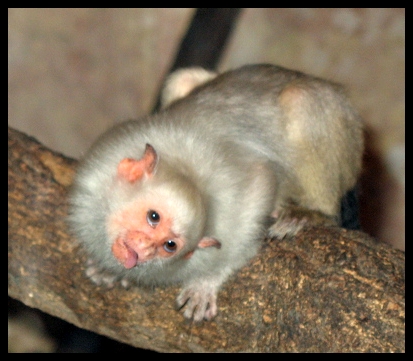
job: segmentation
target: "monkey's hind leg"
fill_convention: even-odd
[[[294,235],[303,228],[308,227],[337,225],[339,221],[339,204],[342,193],[341,185],[342,171],[341,167],[345,157],[340,145],[343,143],[339,121],[342,117],[339,107],[334,104],[335,100],[331,89],[322,84],[318,86],[317,93],[302,84],[300,86],[290,85],[281,92],[279,99],[279,103],[284,115],[283,119],[289,151],[285,165],[286,177],[279,186],[277,193],[276,202],[272,216],[276,221],[269,231],[270,236],[281,238]],[[330,104],[325,104],[325,99],[331,99]]]
[[[280,209],[276,209],[271,215],[275,222],[268,230],[268,235],[271,237],[275,237],[281,239],[294,236],[303,229],[311,227],[319,227],[323,226],[325,227],[338,226],[335,217],[330,217],[319,211],[312,210],[296,205],[291,204]]]
[[[304,228],[326,226],[337,226],[340,220],[339,209],[340,192],[336,186],[337,182],[333,174],[327,175],[322,165],[315,156],[314,159],[306,159],[302,165],[298,164],[295,168],[293,176],[286,180],[280,185],[274,209],[271,215],[276,221],[269,229],[269,236],[280,238],[295,236],[300,230]],[[315,162],[317,166],[308,167],[311,161]]]

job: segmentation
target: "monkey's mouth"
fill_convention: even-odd
[[[136,266],[136,265],[138,261],[138,253],[123,240],[121,239],[117,239],[112,246],[112,252],[115,257],[126,269],[130,269]]]

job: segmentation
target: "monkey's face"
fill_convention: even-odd
[[[137,265],[156,259],[167,259],[175,257],[181,253],[187,243],[185,235],[178,231],[171,211],[165,202],[152,196],[139,199],[131,202],[112,214],[108,218],[107,231],[111,244],[112,255],[126,268],[131,268]]]
[[[133,199],[122,204],[118,203],[117,210],[113,209],[107,220],[107,232],[113,256],[126,268],[131,268],[142,263],[154,260],[170,260],[177,258],[186,257],[196,249],[201,238],[205,225],[205,212],[199,195],[189,189],[173,182],[158,182],[155,175],[141,184],[137,184]]]

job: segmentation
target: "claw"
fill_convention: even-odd
[[[185,308],[183,315],[188,319],[192,319],[196,322],[200,322],[203,320],[210,320],[216,316],[218,311],[217,302],[217,290],[213,287],[201,283],[201,284],[192,285],[184,288],[177,298],[178,309]]]

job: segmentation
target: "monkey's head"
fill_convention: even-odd
[[[169,172],[167,177],[163,177],[161,167],[157,153],[151,145],[147,144],[143,157],[139,159],[126,158],[120,161],[117,171],[117,177],[120,182],[126,182],[128,186],[132,186],[135,190],[133,198],[111,214],[108,219],[107,232],[112,243],[111,248],[113,256],[127,269],[132,268],[140,264],[153,261],[189,258],[197,248],[214,247],[220,247],[220,243],[215,239],[203,236],[206,220],[205,209],[201,195],[192,183],[185,177]]]

